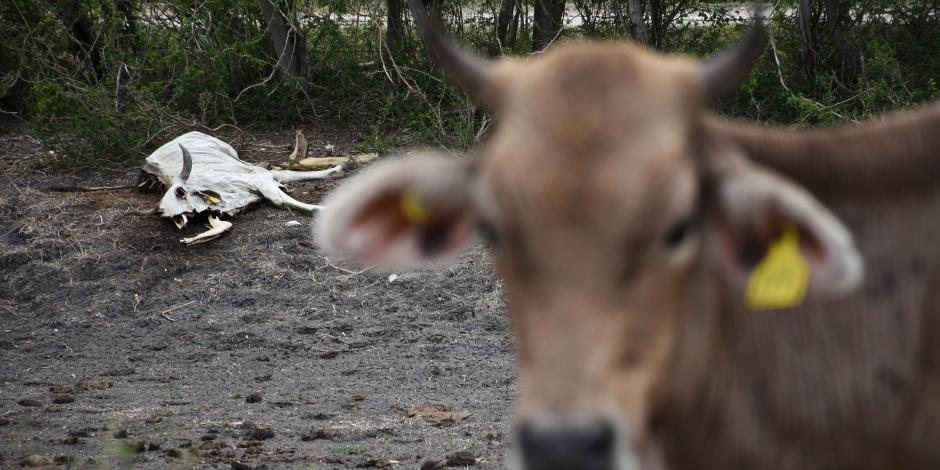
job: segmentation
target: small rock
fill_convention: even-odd
[[[36,454],[32,454],[22,459],[21,464],[26,467],[40,467],[52,465],[54,464],[54,460],[48,456]]]
[[[63,438],[57,440],[58,443],[65,445],[76,445],[80,443],[81,441],[78,437],[74,436],[71,436]]]
[[[252,428],[246,433],[246,437],[256,440],[265,440],[270,438],[274,436],[274,433],[270,426],[266,425],[257,425]]]
[[[260,403],[262,400],[262,396],[261,392],[253,392],[249,394],[248,394],[245,399],[246,403]]]
[[[449,454],[445,457],[446,461],[446,466],[451,467],[455,467],[472,466],[476,464],[476,456],[472,452],[466,451],[459,451]]]
[[[43,404],[39,401],[34,399],[22,399],[17,402],[17,403],[22,406],[27,407],[41,407],[42,405]]]
[[[326,440],[331,440],[333,437],[332,433],[324,429],[311,429],[304,433],[301,437],[301,441]]]
[[[356,468],[391,468],[392,464],[388,460],[380,459],[375,459],[374,458],[363,461],[356,465]]]
[[[84,429],[78,429],[76,430],[72,430],[68,431],[68,435],[73,437],[86,438],[91,436],[88,430]]]
[[[50,405],[45,408],[46,413],[47,412],[52,413],[56,413],[64,411],[63,407],[59,405]]]
[[[318,355],[318,358],[323,359],[332,359],[336,358],[339,354],[339,352],[335,351],[327,351],[329,352],[325,352]]]
[[[301,223],[301,222],[294,220],[292,220],[285,223],[285,226],[290,227],[295,227],[303,225]]]
[[[128,433],[126,429],[118,429],[113,432],[112,436],[116,439],[123,439],[128,437]]]
[[[199,447],[200,450],[222,449],[226,447],[225,443],[221,441],[208,441],[202,443]]]
[[[6,418],[0,418],[0,426],[6,426],[10,424],[11,424],[11,420],[10,420]]]
[[[60,455],[54,458],[55,462],[59,464],[71,464],[75,462],[76,458],[74,455]]]
[[[66,404],[75,402],[75,396],[70,393],[64,393],[55,395],[52,401],[57,404]]]
[[[420,465],[420,470],[439,470],[445,468],[444,462],[435,460],[426,460]]]
[[[60,384],[53,384],[49,390],[54,394],[72,393],[72,388],[66,385]]]
[[[160,450],[160,444],[150,441],[138,441],[135,446],[135,450],[139,453]]]
[[[182,452],[178,449],[168,449],[164,451],[164,453],[167,457],[174,458],[181,458],[182,456]]]

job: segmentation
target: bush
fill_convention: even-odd
[[[60,156],[58,162],[67,165],[140,157],[157,145],[187,129],[200,128],[224,132],[283,128],[322,118],[370,132],[365,147],[381,150],[415,140],[461,149],[472,145],[487,118],[459,91],[450,86],[429,63],[412,28],[407,29],[395,54],[386,49],[384,2],[343,0],[277,0],[290,25],[302,32],[307,67],[300,76],[288,76],[280,71],[258,0],[8,0],[0,3],[0,107],[17,115]],[[761,120],[802,125],[838,122],[938,97],[936,81],[940,64],[923,58],[938,56],[940,39],[936,18],[913,7],[867,2],[882,8],[850,30],[849,43],[863,60],[860,73],[848,78],[832,60],[807,69],[802,39],[793,10],[779,9],[773,22],[774,52],[766,54],[741,92],[719,104],[724,113]],[[705,25],[671,24],[662,48],[703,56],[712,54],[738,38],[747,27],[726,3],[695,2],[705,18]],[[468,3],[455,0],[444,2],[443,15],[462,42],[482,51],[491,51],[496,0]],[[619,37],[623,30],[612,13],[612,0],[587,0],[575,3],[592,21],[564,31],[563,37]],[[523,22],[516,42],[503,50],[528,50],[527,22]]]

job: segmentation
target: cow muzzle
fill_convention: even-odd
[[[625,465],[624,452],[621,443],[620,433],[611,420],[602,417],[586,416],[570,416],[556,415],[531,418],[519,423],[517,430],[518,454],[519,466],[521,470],[620,470],[634,467],[630,465]]]

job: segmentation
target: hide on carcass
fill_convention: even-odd
[[[156,210],[163,217],[169,218],[179,229],[183,229],[189,221],[201,214],[208,214],[209,230],[194,237],[180,240],[187,244],[202,243],[216,238],[233,227],[230,221],[222,220],[222,216],[233,216],[264,199],[279,207],[288,207],[310,212],[318,210],[324,207],[298,201],[285,193],[283,183],[323,179],[341,175],[345,168],[344,164],[320,171],[269,170],[242,161],[230,145],[214,137],[195,131],[178,137],[160,147],[146,158],[138,185],[144,189],[159,189],[165,191]]]

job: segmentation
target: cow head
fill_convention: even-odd
[[[180,143],[179,148],[181,152],[182,166],[180,173],[174,176],[159,204],[159,211],[165,217],[169,217],[178,228],[183,228],[195,213],[208,207],[202,198],[197,198],[187,185],[188,180],[192,171],[192,157],[190,152]]]
[[[487,240],[495,267],[503,279],[515,336],[520,388],[517,416],[519,461],[524,469],[592,469],[657,468],[662,465],[648,428],[655,395],[667,373],[677,337],[679,311],[697,307],[689,299],[703,268],[714,266],[732,288],[743,289],[750,272],[785,230],[794,230],[811,271],[807,291],[810,298],[844,294],[858,283],[862,268],[849,233],[833,215],[803,189],[783,177],[748,161],[734,144],[700,125],[710,101],[719,93],[736,87],[763,48],[764,29],[760,21],[737,47],[704,63],[684,57],[664,56],[631,44],[572,44],[527,61],[505,60],[491,65],[447,43],[418,10],[415,18],[432,31],[430,48],[458,82],[497,113],[500,124],[490,139],[469,158],[426,155],[379,164],[332,194],[316,230],[322,245],[365,263],[398,266],[428,263],[458,252],[479,234]]]

